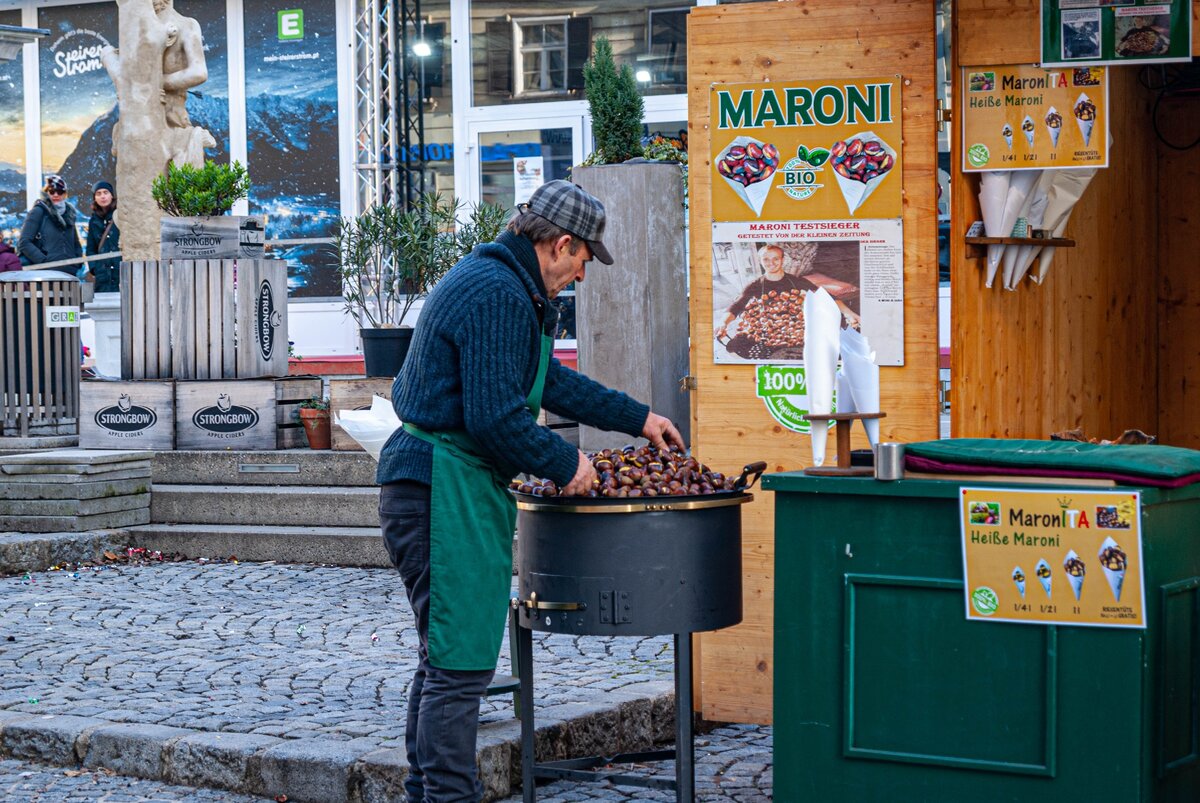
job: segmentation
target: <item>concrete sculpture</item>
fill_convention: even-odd
[[[122,250],[125,261],[158,259],[161,213],[151,195],[152,180],[166,171],[169,162],[203,165],[205,148],[215,146],[215,140],[206,129],[191,125],[185,106],[187,91],[208,79],[200,27],[196,20],[177,13],[171,0],[118,0],[120,51],[107,46],[102,52],[101,59],[116,88],[120,120],[113,132],[113,151],[116,157],[116,186],[121,205],[117,215],[122,234]]]

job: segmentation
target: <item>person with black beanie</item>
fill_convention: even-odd
[[[110,182],[101,180],[94,185],[92,199],[92,213],[89,219],[86,252],[89,256],[96,254],[119,251],[120,232],[115,222],[114,216],[117,206],[117,201],[114,187]],[[119,257],[96,261],[90,261],[88,268],[80,271],[80,278],[86,280],[86,274],[88,270],[95,276],[95,292],[119,292]]]
[[[82,257],[82,250],[75,227],[76,217],[75,209],[67,202],[67,186],[62,176],[50,175],[46,180],[41,196],[30,210],[22,227],[18,243],[18,251],[27,264],[33,265]]]

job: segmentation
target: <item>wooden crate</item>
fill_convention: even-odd
[[[175,442],[175,389],[173,380],[109,381],[94,380],[81,383],[81,406],[79,446],[86,449],[153,450],[173,450]]]
[[[349,410],[370,409],[374,395],[391,400],[393,379],[384,378],[369,378],[366,379],[330,380],[330,409],[333,414],[341,410]],[[356,441],[335,423],[332,427],[332,449],[342,451],[363,450]]]
[[[175,420],[176,448],[183,450],[273,450],[277,448],[276,388],[273,380],[180,381],[176,383],[176,411]]]
[[[126,379],[159,378],[194,379],[287,377],[287,285],[286,264],[278,260],[240,260],[188,260],[125,262],[121,264],[122,377]]]
[[[0,281],[0,433],[22,437],[45,434],[75,434],[79,412],[79,376],[80,333],[78,319],[80,304],[80,282],[64,276],[62,281],[25,282],[18,280]]]
[[[275,380],[276,416],[276,449],[306,448],[308,443],[303,426],[298,417],[299,404],[308,399],[322,396],[322,381],[320,377],[298,376]]]

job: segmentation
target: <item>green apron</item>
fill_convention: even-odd
[[[504,633],[512,578],[512,548],[516,517],[516,503],[508,488],[509,478],[500,476],[484,457],[471,435],[463,431],[430,433],[406,422],[403,429],[433,446],[430,536],[430,595],[427,649],[430,663],[440,669],[474,671],[494,669]],[[542,334],[537,375],[525,403],[535,417],[539,412],[554,339]]]

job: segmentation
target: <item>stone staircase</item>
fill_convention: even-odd
[[[315,451],[304,449],[267,452],[176,451],[153,454],[150,523],[130,528],[131,545],[194,557],[236,557],[240,560],[327,563],[348,566],[391,566],[380,537],[377,512],[379,489],[374,483],[375,461],[363,452]]]

